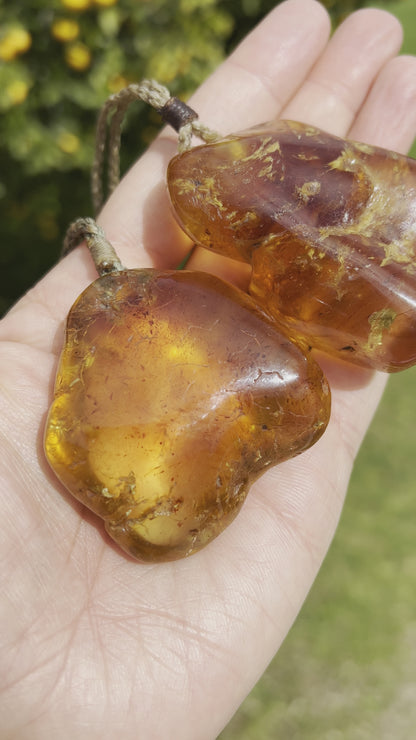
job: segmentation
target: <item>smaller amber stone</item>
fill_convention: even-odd
[[[105,275],[89,286],[72,307],[68,318],[66,338],[45,433],[45,452],[52,468],[71,493],[105,520],[106,529],[118,544],[137,559],[147,561],[172,560],[198,551],[231,522],[243,503],[251,482],[268,466],[298,454],[314,443],[323,432],[329,419],[330,399],[328,387],[319,367],[261,315],[250,297],[206,273],[174,272],[160,273],[150,270],[130,270]]]
[[[281,121],[257,128],[213,144],[197,147],[174,158],[169,165],[168,183],[173,206],[184,229],[197,243],[225,255],[251,263],[253,269],[250,292],[259,304],[288,332],[331,354],[366,366],[389,371],[404,369],[416,363],[416,163],[413,159],[376,147],[344,140],[300,123]]]

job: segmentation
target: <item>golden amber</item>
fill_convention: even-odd
[[[46,426],[45,449],[51,467],[71,493],[105,520],[106,529],[118,544],[136,558],[145,561],[171,560],[191,554],[205,545],[231,522],[243,503],[251,482],[268,466],[298,454],[314,443],[325,430],[330,411],[330,391],[318,365],[285,337],[258,310],[250,297],[206,273],[129,270],[102,276],[85,290],[70,311],[53,401]]]
[[[416,363],[416,162],[412,159],[380,148],[347,141],[301,123],[282,121],[260,127],[216,143],[197,147],[174,158],[168,168],[168,182],[172,203],[184,230],[199,244],[228,256],[251,263],[252,277],[249,290],[256,300],[291,335],[306,337],[311,346],[366,366],[389,371],[404,369]]]

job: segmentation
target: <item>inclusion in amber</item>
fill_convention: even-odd
[[[259,312],[249,296],[205,273],[129,270],[102,276],[87,288],[72,307],[68,319],[65,344],[56,381],[55,392],[46,427],[45,450],[52,469],[74,496],[104,519],[107,531],[122,548],[141,561],[173,560],[199,550],[230,523],[242,505],[251,483],[265,468],[302,452],[322,435],[330,414],[330,393],[319,366],[283,335]]]
[[[198,244],[223,254],[252,264],[250,294],[291,336],[306,337],[311,346],[362,365],[388,371],[404,369],[416,363],[416,163],[413,159],[375,147],[347,141],[301,123],[282,121],[259,127],[216,143],[197,147],[174,158],[168,168],[168,182],[172,203],[184,229]]]

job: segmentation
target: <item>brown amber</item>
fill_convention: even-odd
[[[329,389],[317,364],[279,332],[257,309],[249,296],[206,273],[129,270],[103,276],[89,286],[72,307],[68,319],[65,345],[57,376],[54,399],[47,422],[45,442],[46,455],[57,476],[76,497],[105,520],[106,529],[118,544],[137,559],[148,561],[172,560],[196,552],[224,529],[239,511],[251,483],[266,467],[300,453],[314,443],[324,431],[330,412]]]
[[[410,158],[372,146],[346,141],[301,123],[280,121],[226,139],[217,143],[197,147],[174,158],[168,168],[168,183],[172,202],[183,228],[198,243],[219,253],[252,263],[251,295],[292,335],[306,337],[310,345],[363,365],[389,371],[404,369],[416,362],[416,162]]]

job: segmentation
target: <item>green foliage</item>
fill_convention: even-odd
[[[225,46],[232,33],[234,22],[232,15],[216,0],[55,0],[37,0],[28,7],[26,2],[0,4],[0,152],[0,215],[2,246],[0,259],[2,282],[0,293],[4,308],[41,274],[59,253],[60,238],[70,219],[91,213],[89,193],[89,170],[91,165],[97,112],[106,98],[130,82],[151,76],[168,85],[174,93],[189,94],[223,59]],[[130,144],[130,162],[156,133],[155,117],[143,107],[140,126]]]

